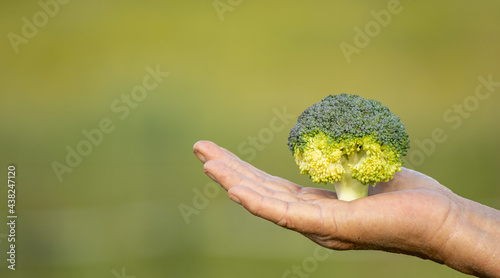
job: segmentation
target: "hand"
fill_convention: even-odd
[[[462,198],[426,175],[404,168],[391,181],[378,184],[368,192],[370,196],[349,202],[337,200],[335,193],[329,190],[303,187],[281,178],[270,175],[241,160],[234,154],[209,141],[199,141],[194,146],[195,155],[205,164],[204,169],[208,176],[218,183],[228,191],[229,198],[238,203],[253,214],[273,222],[280,226],[296,231],[324,247],[339,250],[379,250],[412,255],[446,264],[465,273],[483,275],[483,268],[492,268],[500,276],[500,251],[498,240],[500,232],[493,230],[491,237],[485,237],[494,241],[492,251],[472,249],[466,244],[478,239],[471,238],[480,222],[478,215],[486,216],[500,227],[500,217],[497,211]],[[498,260],[491,261],[491,255]],[[488,257],[493,266],[488,265]]]

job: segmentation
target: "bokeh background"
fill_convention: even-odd
[[[378,252],[332,252],[325,261],[310,262],[317,246],[302,236],[254,217],[235,204],[204,175],[201,164],[191,152],[196,140],[212,140],[264,170],[306,186],[317,186],[299,174],[286,144],[288,132],[300,112],[330,93],[352,93],[379,100],[402,119],[413,143],[409,166],[430,175],[464,197],[500,209],[500,189],[497,174],[500,167],[498,156],[500,86],[481,91],[486,97],[479,99],[474,95],[481,76],[500,83],[500,3],[496,1],[282,1],[214,0],[192,1],[66,1],[0,1],[0,157],[3,179],[7,180],[7,165],[17,165],[17,271],[7,270],[7,224],[0,225],[0,277],[128,277],[279,277],[305,262],[310,277],[467,277],[442,265],[412,257]],[[102,137],[71,171],[56,175],[54,161],[66,165],[67,147],[74,149],[87,139],[82,132],[97,129],[101,121],[108,119],[114,129]],[[111,108],[126,107],[123,101],[149,74],[147,67],[169,73],[157,86],[132,104],[127,115]],[[340,46],[343,42],[355,46],[356,28],[364,30],[368,23],[373,37],[347,59]],[[398,13],[377,30],[373,14],[399,3]],[[0,189],[0,223],[7,222],[7,186]],[[443,130],[445,141],[428,143],[435,128]]]

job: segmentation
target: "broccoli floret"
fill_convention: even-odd
[[[302,174],[307,175],[316,183],[333,183],[339,199],[348,201],[367,196],[369,185],[375,186],[376,183],[390,181],[403,164],[402,157],[406,155],[409,145],[409,139],[401,120],[378,101],[363,98],[357,95],[339,94],[341,95],[330,95],[305,110],[298,118],[296,125],[291,129],[288,139],[288,145]]]

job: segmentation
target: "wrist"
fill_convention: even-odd
[[[437,244],[434,259],[464,273],[475,275],[479,277],[500,277],[500,212],[491,208],[460,197],[455,195],[456,199],[448,217],[441,230],[441,244]]]

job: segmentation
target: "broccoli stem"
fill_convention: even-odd
[[[352,178],[350,174],[348,175],[344,175],[344,178],[340,181],[334,182],[334,186],[339,200],[350,201],[363,197],[365,197],[368,195],[368,191],[369,185],[364,185],[356,179]]]
[[[339,200],[350,201],[363,197],[366,197],[368,194],[368,190],[369,186],[363,184],[356,179],[353,178],[350,170],[353,165],[360,163],[363,158],[367,153],[361,148],[359,150],[354,152],[349,155],[343,157],[341,163],[344,169],[346,170],[343,176],[342,180],[334,182],[334,186]]]

